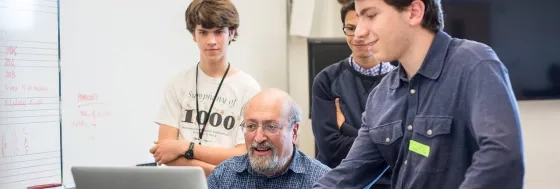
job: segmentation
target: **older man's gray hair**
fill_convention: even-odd
[[[288,110],[284,110],[283,112],[286,113],[287,111],[287,114],[283,116],[285,116],[288,122],[291,126],[292,129],[296,123],[301,123],[302,119],[302,111],[298,104],[290,98],[285,103],[283,107],[284,107],[284,109],[288,108]]]

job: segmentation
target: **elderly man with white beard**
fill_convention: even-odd
[[[278,89],[267,89],[258,93],[245,104],[242,110],[244,121],[241,125],[244,134],[247,151],[245,155],[232,157],[218,165],[210,174],[208,180],[209,189],[231,189],[235,188],[254,189],[258,188],[293,189],[311,188],[314,182],[330,170],[330,168],[316,160],[307,156],[296,148],[295,144],[297,140],[299,128],[302,116],[300,108],[287,93]]]

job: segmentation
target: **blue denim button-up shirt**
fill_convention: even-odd
[[[363,188],[389,165],[393,169],[392,188],[399,189],[518,189],[523,187],[524,165],[519,115],[517,105],[506,69],[492,49],[486,45],[472,41],[452,38],[443,31],[438,31],[425,59],[417,74],[409,80],[401,64],[398,69],[388,74],[370,94],[363,117],[363,124],[349,153],[342,163],[316,182],[313,188]]]

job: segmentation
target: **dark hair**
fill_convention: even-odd
[[[436,31],[444,28],[444,22],[443,13],[440,0],[421,0],[425,6],[425,11],[424,16],[422,22],[422,26],[427,29],[435,32]],[[407,7],[411,5],[414,0],[384,0],[385,3],[395,8],[399,11],[403,11]]]
[[[354,1],[351,1],[349,2],[345,4],[344,3],[340,11],[341,16],[341,20],[343,24],[345,24],[345,20],[347,13],[351,11],[355,11],[355,5]]]
[[[233,3],[229,0],[193,0],[186,10],[185,15],[185,19],[188,31],[193,33],[197,25],[201,25],[204,28],[210,29],[213,28],[221,28],[226,27],[232,30],[236,30],[239,26],[239,15],[237,10]],[[236,41],[239,32],[236,31],[232,41]]]
[[[344,5],[351,2],[351,1],[355,1],[353,0],[337,0],[338,3],[342,5]]]

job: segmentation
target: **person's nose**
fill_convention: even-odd
[[[216,44],[217,43],[216,38],[214,35],[210,35],[209,34],[208,39],[207,41],[208,45],[212,46]]]
[[[368,32],[364,24],[359,22],[361,22],[360,20],[362,19],[359,19],[359,20],[354,32],[354,40],[364,40],[368,34]]]
[[[259,127],[255,132],[255,134],[254,141],[258,143],[261,143],[265,141],[266,140],[267,140],[266,134],[265,134],[263,129],[261,128],[263,127]]]

